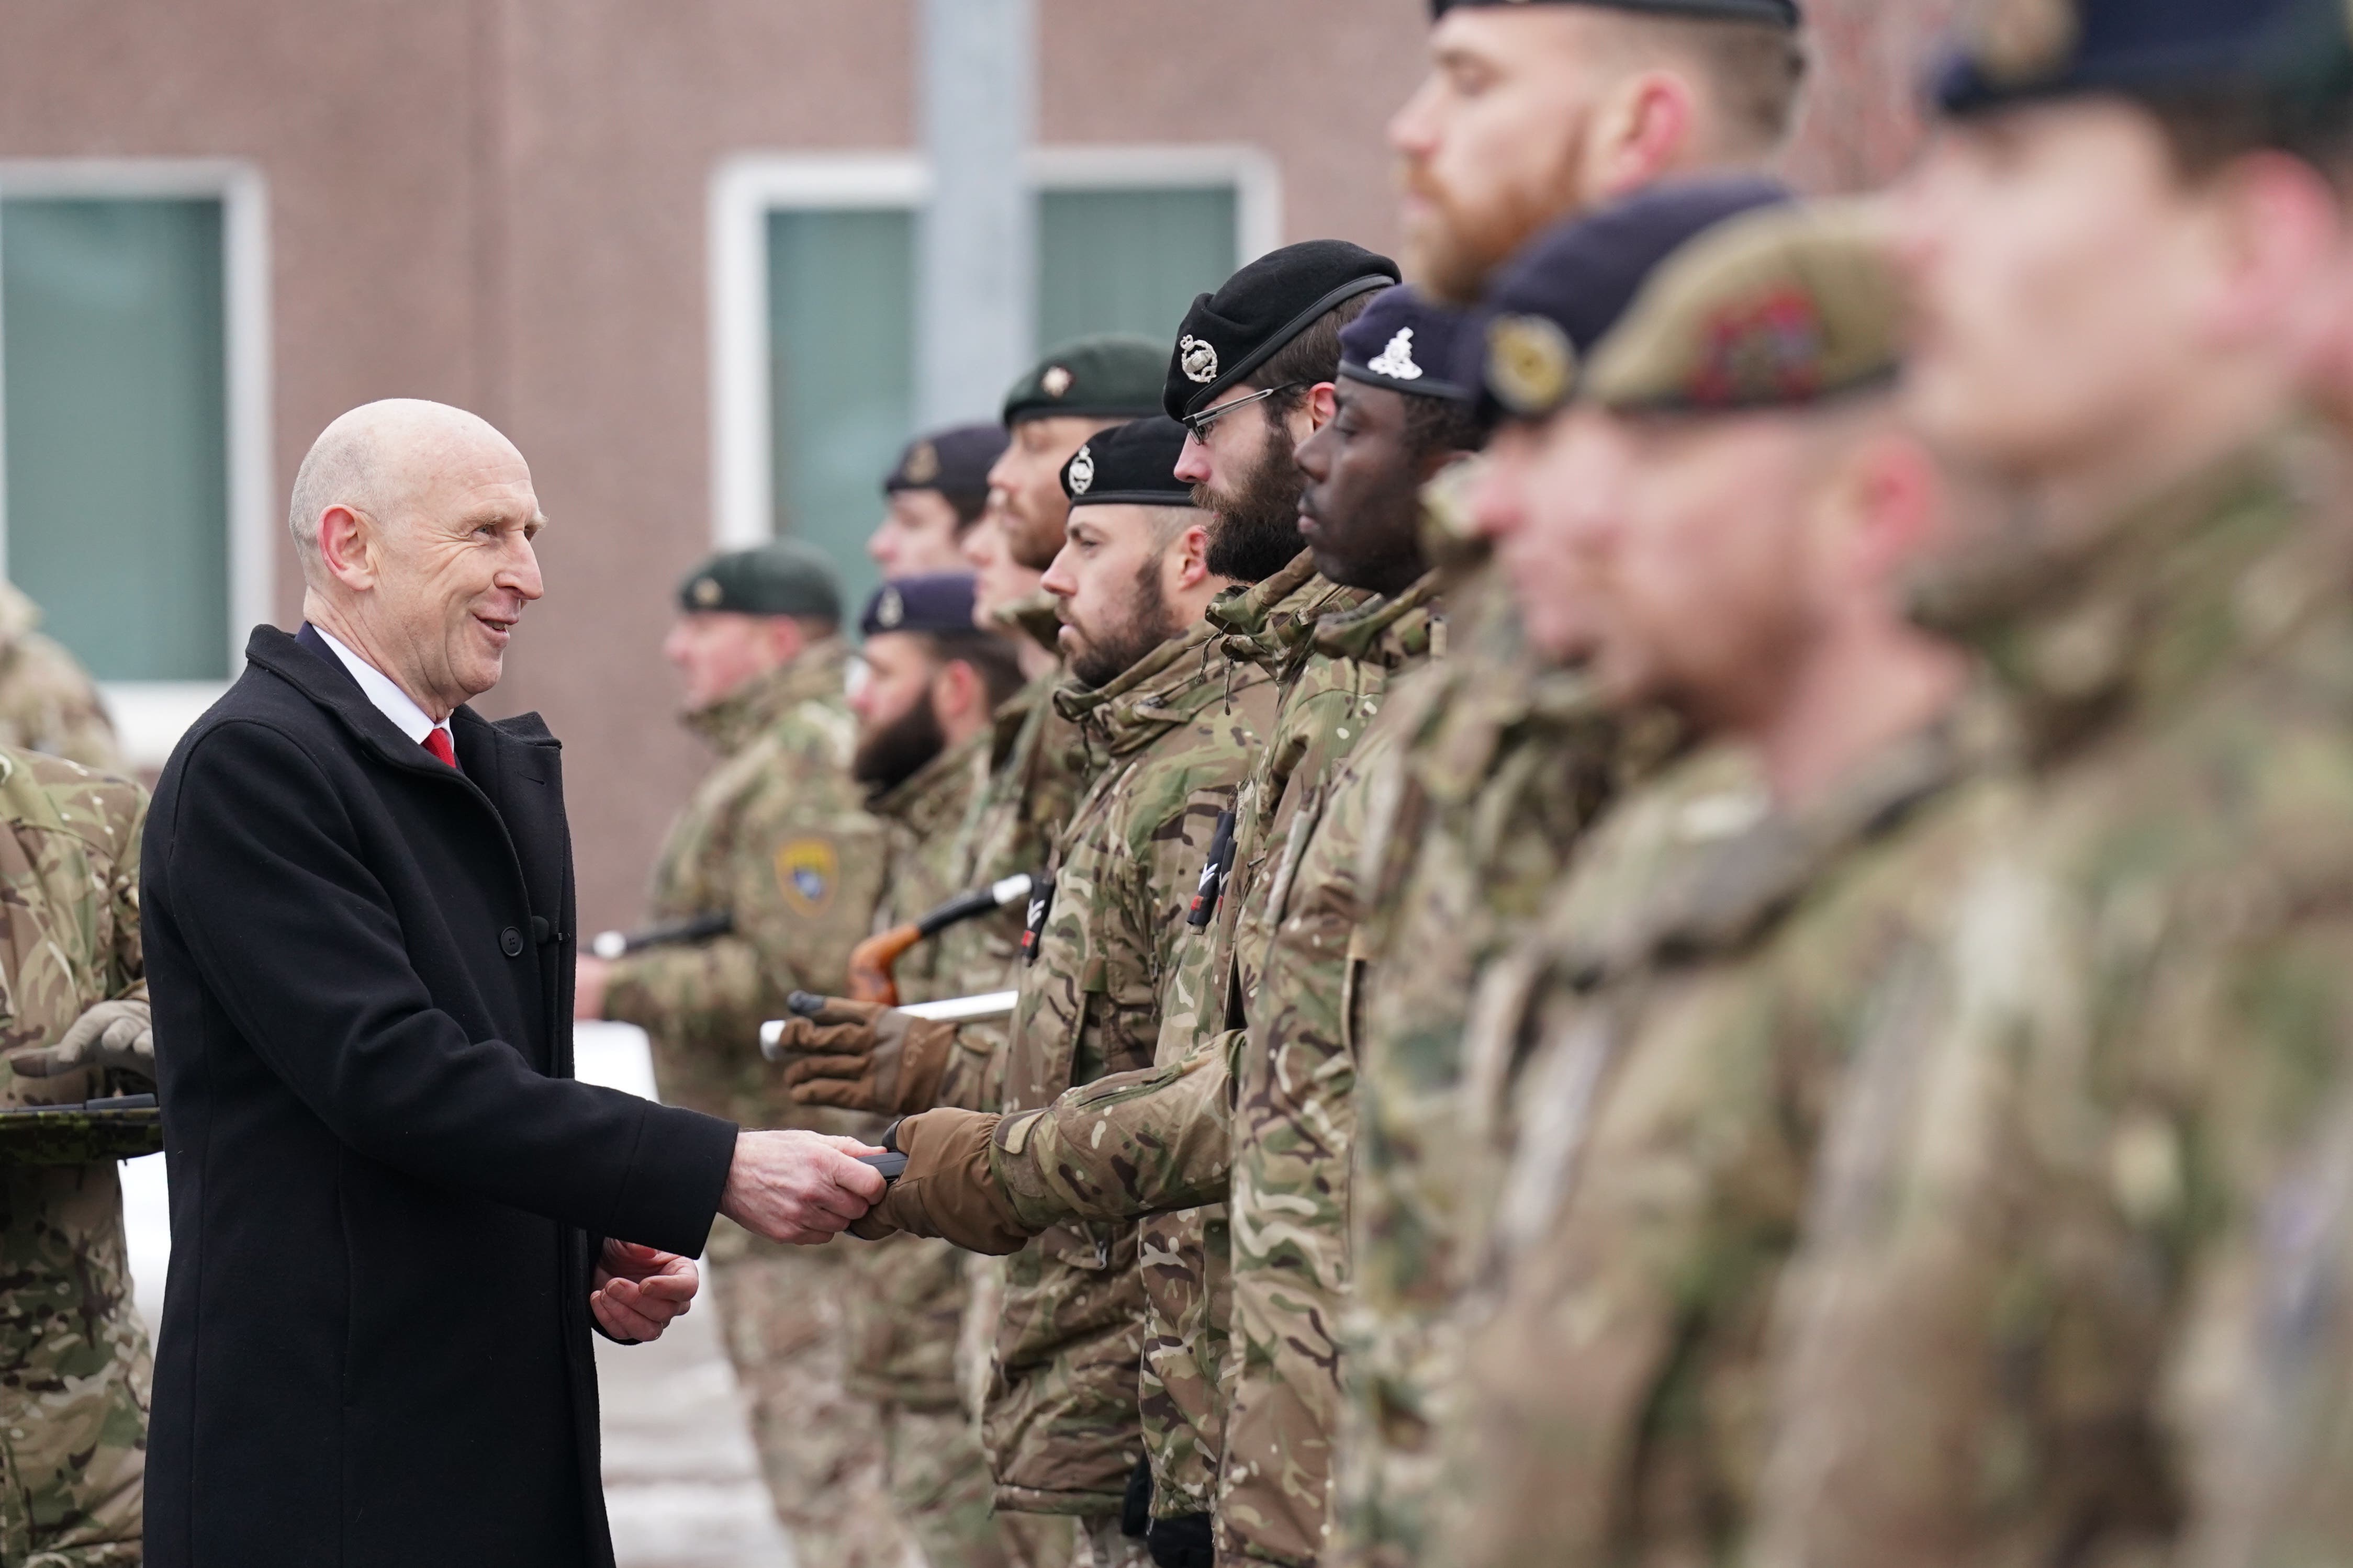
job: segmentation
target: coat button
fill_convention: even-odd
[[[519,957],[523,951],[525,943],[522,932],[512,926],[503,929],[500,939],[502,951],[510,958]]]

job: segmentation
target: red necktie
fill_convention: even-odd
[[[454,769],[458,766],[449,732],[438,726],[427,732],[422,742],[424,748],[441,763]]]

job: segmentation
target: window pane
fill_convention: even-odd
[[[842,574],[846,605],[853,618],[878,578],[863,545],[882,514],[881,484],[911,431],[914,348],[912,334],[913,216],[908,212],[780,211],[769,215],[768,252],[776,534],[804,540],[827,552]]]
[[[1176,330],[1198,293],[1215,290],[1236,268],[1237,194],[1228,186],[1145,190],[1048,191],[1039,199],[1038,323],[1040,351],[1082,334],[1119,331],[1174,341]]]
[[[7,574],[45,609],[46,626],[104,679],[220,679],[228,674],[228,549],[222,205],[217,200],[38,199],[0,202],[0,342],[5,344]]]

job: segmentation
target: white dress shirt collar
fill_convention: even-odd
[[[393,680],[368,663],[331,633],[312,622],[312,627],[337,656],[370,700],[392,723],[420,747],[428,734],[437,728],[448,732],[450,728],[446,721],[437,723]]]

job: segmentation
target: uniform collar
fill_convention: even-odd
[[[787,665],[749,681],[720,700],[682,715],[681,721],[724,757],[736,754],[797,707],[810,701],[839,700],[846,690],[848,647],[839,637],[829,637],[812,643]]]
[[[962,814],[982,761],[991,747],[994,733],[986,728],[954,746],[947,746],[908,778],[873,799],[869,809],[875,815],[899,822],[920,835],[951,831]]]

